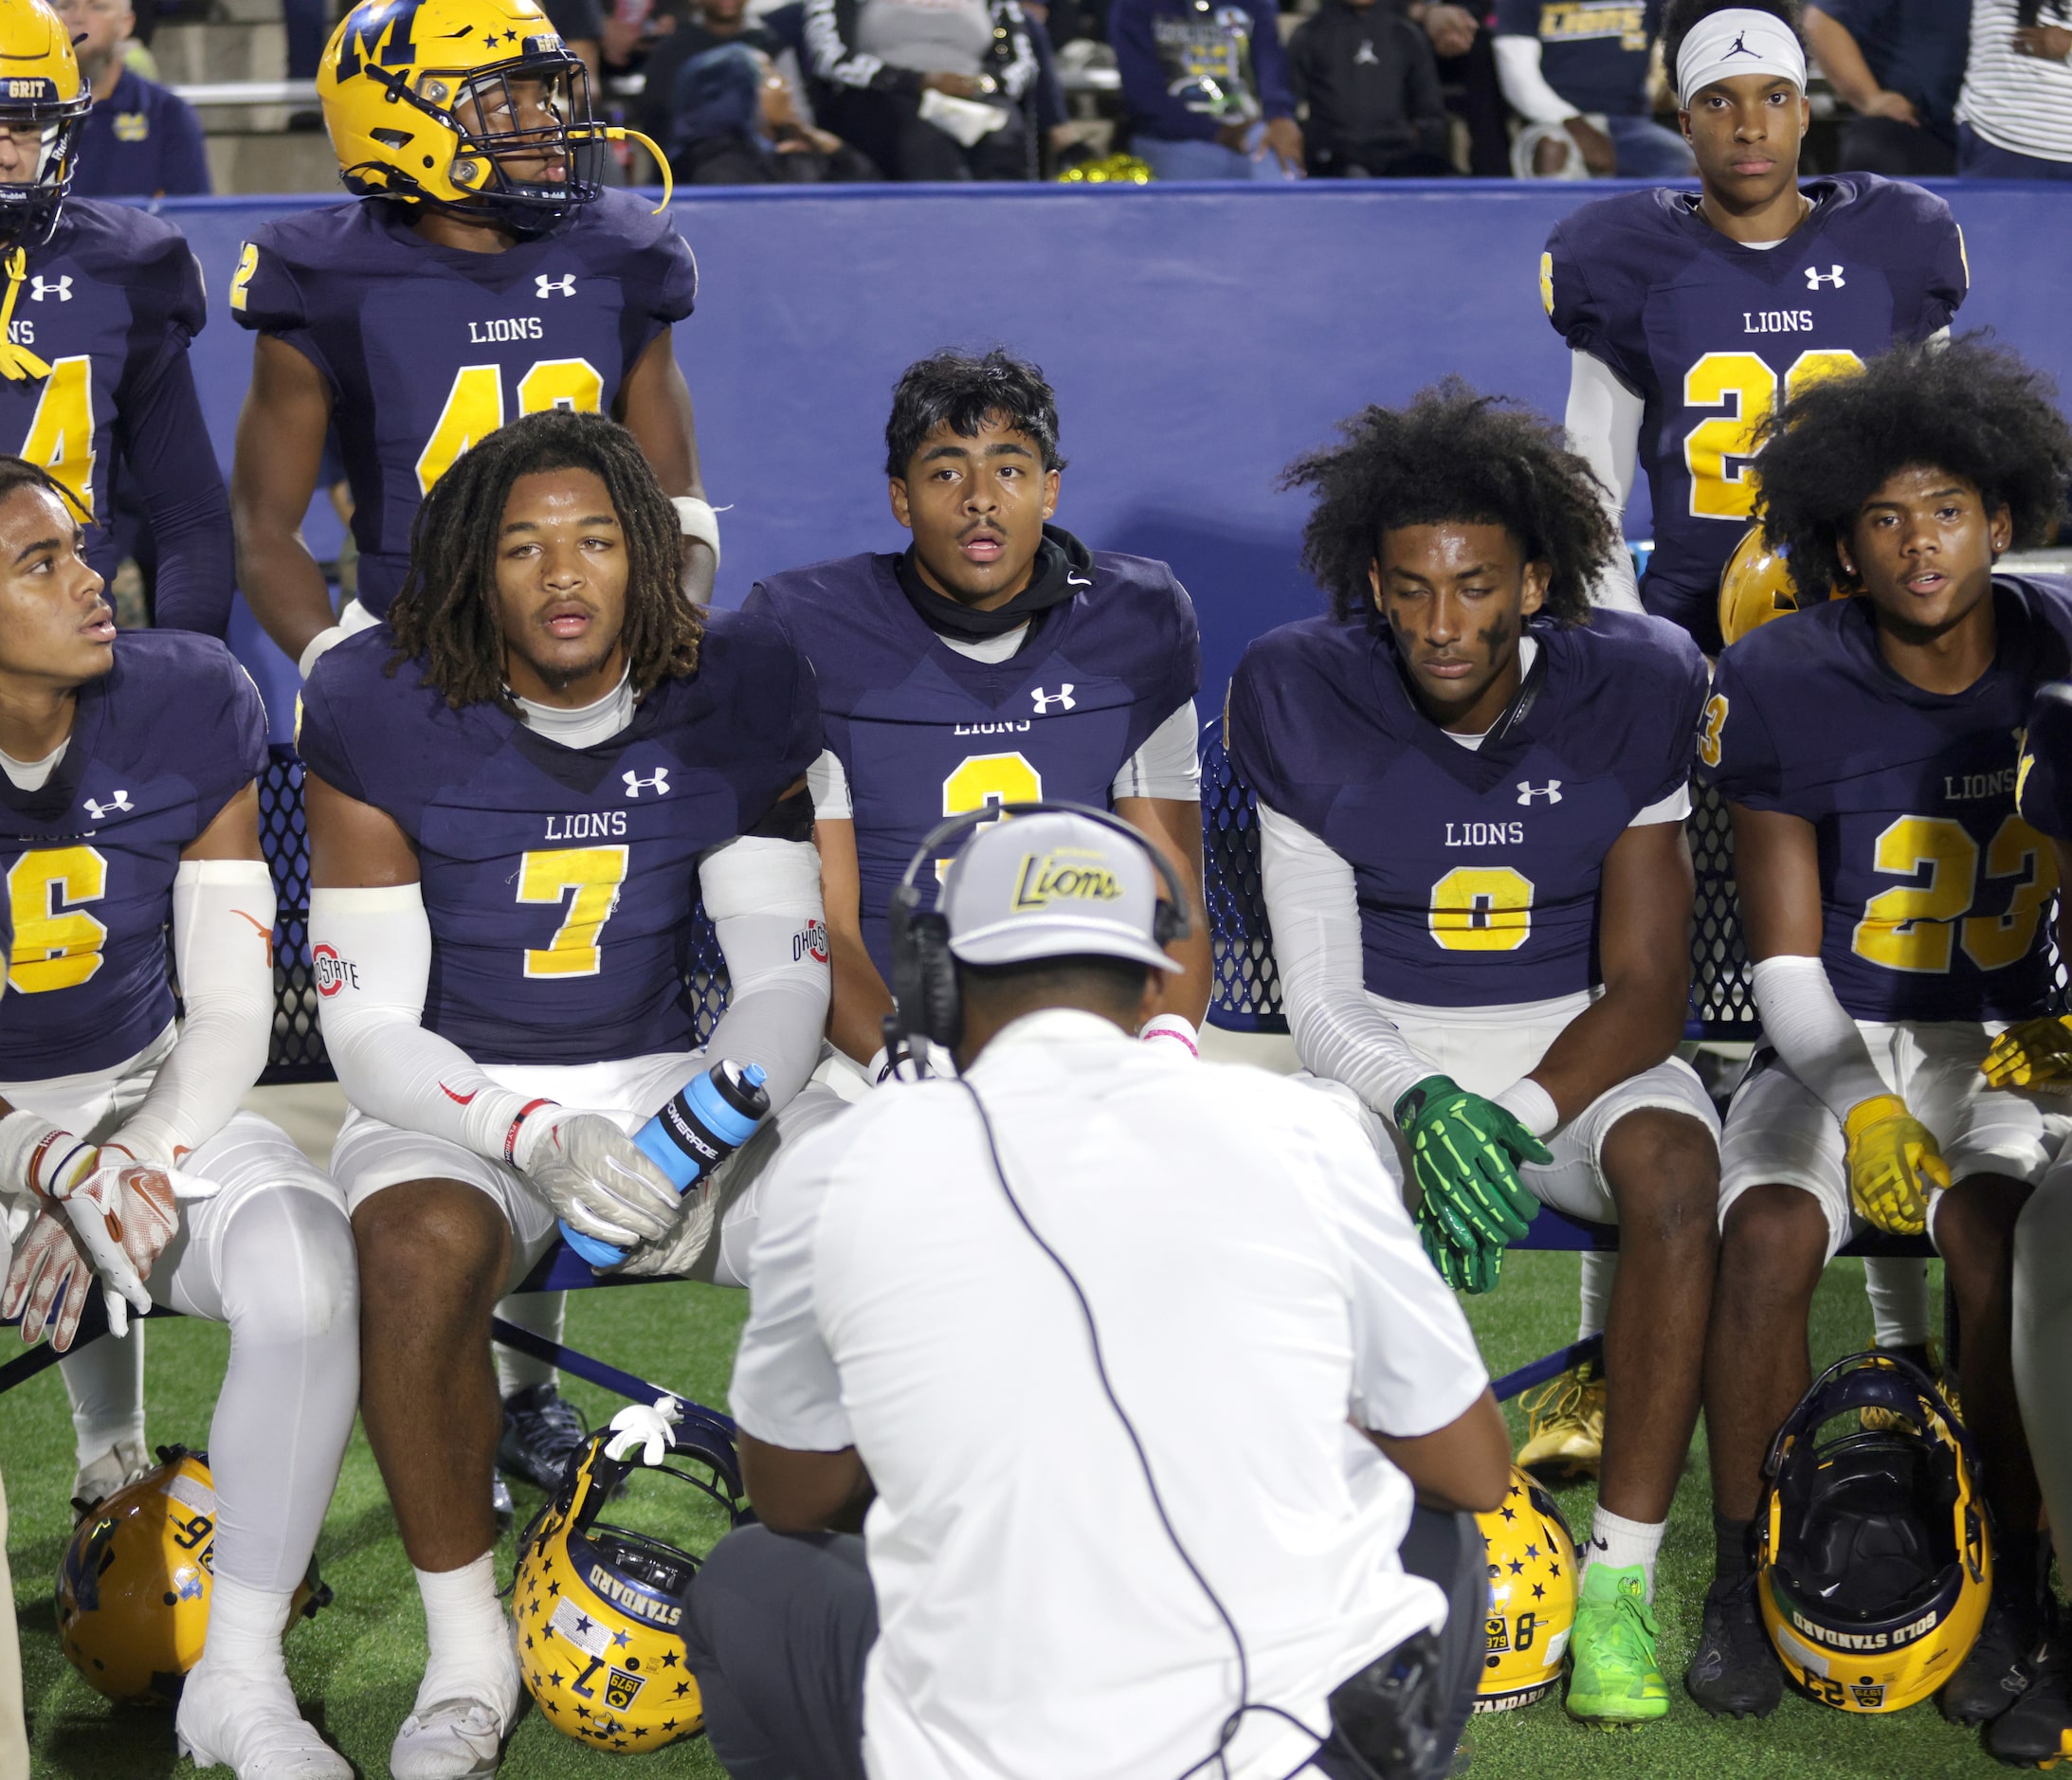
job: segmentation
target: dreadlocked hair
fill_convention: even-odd
[[[1764,424],[1754,466],[1761,522],[1768,544],[1786,553],[1802,606],[1827,598],[1835,588],[1854,585],[1842,568],[1838,546],[1849,537],[1863,505],[1895,474],[1912,468],[1930,468],[1975,486],[1990,513],[2005,503],[2012,520],[2014,549],[2033,549],[2051,541],[2064,514],[2068,476],[2072,474],[2072,432],[2058,409],[2051,379],[1973,334],[1948,344],[1901,345],[1873,359],[1862,372],[1809,383]]]
[[[422,658],[427,679],[455,709],[484,701],[516,713],[505,677],[505,645],[497,612],[496,575],[503,517],[514,484],[522,477],[572,468],[591,471],[603,480],[623,532],[628,566],[622,641],[635,697],[697,670],[703,614],[680,590],[681,523],[629,430],[602,415],[553,409],[523,416],[492,433],[459,458],[426,496],[412,523],[410,569],[387,615],[399,648],[386,669],[391,676],[407,658]]]
[[[25,487],[37,488],[55,497],[66,513],[82,524],[90,523],[92,516],[73,491],[58,481],[44,467],[20,457],[0,455],[0,502],[4,502],[16,490]]]
[[[1662,19],[1661,35],[1663,66],[1672,92],[1678,88],[1678,62],[1685,37],[1698,22],[1718,11],[1730,9],[1751,10],[1770,14],[1786,24],[1804,49],[1804,37],[1799,0],[1669,0]]]
[[[1364,613],[1371,627],[1380,627],[1370,578],[1385,532],[1401,527],[1449,522],[1500,524],[1517,539],[1527,560],[1549,563],[1552,576],[1541,610],[1563,627],[1588,623],[1590,582],[1620,547],[1600,486],[1582,459],[1565,449],[1559,430],[1536,413],[1505,398],[1481,394],[1456,377],[1422,391],[1405,409],[1371,406],[1339,426],[1344,444],[1300,457],[1282,473],[1279,487],[1314,489],[1317,500],[1304,530],[1302,560],[1341,620]]]

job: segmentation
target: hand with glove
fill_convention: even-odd
[[[73,1343],[94,1279],[94,1271],[63,1215],[39,1208],[13,1251],[4,1288],[0,1290],[0,1317],[19,1317],[22,1341],[32,1344],[47,1334],[56,1352],[67,1352]],[[110,1291],[111,1329],[120,1297]]]
[[[611,1117],[601,1114],[570,1110],[544,1100],[519,1117],[506,1146],[506,1158],[548,1199],[560,1218],[577,1231],[623,1249],[657,1240],[674,1229],[682,1208],[674,1185]]]
[[[641,1447],[643,1462],[650,1466],[661,1465],[674,1444],[673,1429],[682,1419],[681,1403],[672,1395],[663,1395],[652,1406],[631,1405],[616,1413],[609,1424],[612,1434],[605,1448],[605,1457],[615,1462],[625,1459],[635,1447]]]
[[[1422,1196],[1417,1219],[1430,1253],[1434,1236],[1460,1257],[1461,1290],[1485,1291],[1496,1283],[1503,1246],[1525,1235],[1539,1204],[1517,1175],[1518,1162],[1551,1163],[1553,1154],[1508,1111],[1493,1101],[1463,1090],[1448,1078],[1435,1074],[1403,1094],[1394,1110],[1395,1122],[1411,1148],[1414,1175]]]
[[[1845,1118],[1845,1156],[1852,1200],[1858,1211],[1878,1228],[1890,1234],[1916,1235],[1925,1230],[1929,1191],[1949,1189],[1951,1176],[1933,1134],[1909,1113],[1903,1099],[1883,1094],[1859,1102]]]
[[[2072,1080],[2072,1015],[2030,1020],[2009,1027],[1994,1039],[1980,1067],[1993,1088],[2026,1088],[2062,1085]]]

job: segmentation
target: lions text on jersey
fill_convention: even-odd
[[[339,791],[388,812],[416,847],[435,954],[423,1024],[482,1063],[583,1063],[690,1049],[694,1011],[684,981],[700,852],[763,826],[822,748],[812,671],[773,625],[736,612],[710,612],[694,675],[665,681],[643,699],[626,731],[590,748],[569,748],[534,734],[520,718],[485,702],[452,710],[414,661],[388,675],[395,639],[385,625],[359,634],[325,654],[307,684],[299,746],[309,770]],[[351,960],[317,958],[319,993],[330,979]],[[782,838],[806,839],[804,796],[796,831]]]
[[[0,775],[0,860],[14,933],[6,1015],[0,1023],[0,1081],[27,1081],[105,1069],[143,1051],[174,1018],[165,935],[181,854],[266,766],[266,717],[258,691],[227,649],[214,640],[177,631],[146,630],[119,637],[110,673],[79,688],[73,730],[65,753],[41,790],[23,790]]]
[[[696,263],[671,223],[630,193],[609,191],[549,232],[490,255],[440,246],[413,232],[408,209],[373,198],[299,213],[263,227],[244,246],[230,290],[230,309],[241,324],[282,339],[309,359],[329,384],[348,479],[354,494],[354,534],[360,549],[359,600],[374,615],[385,613],[408,570],[411,523],[422,497],[458,456],[511,417],[556,407],[609,413],[633,365],[660,332],[691,314],[696,289]]]
[[[1361,920],[1366,990],[1396,1003],[1463,1008],[1542,1002],[1589,990],[1599,979],[1595,929],[1604,857],[1640,812],[1673,796],[1688,782],[1690,739],[1705,692],[1705,666],[1690,639],[1661,620],[1600,610],[1587,628],[1531,623],[1537,651],[1509,721],[1470,751],[1430,720],[1409,691],[1390,636],[1366,625],[1317,618],[1274,629],[1249,645],[1232,683],[1228,726],[1232,764],[1263,803],[1313,833],[1354,868]]]
[[[1768,624],[1724,653],[1699,734],[1699,772],[1734,804],[1802,817],[1816,828],[1823,909],[1822,960],[1838,1000],[1855,1019],[1876,1022],[2019,1020],[2044,1010],[2048,994],[2047,921],[2058,881],[2052,848],[2016,809],[2019,738],[2039,683],[2065,673],[2072,632],[2072,584],[2058,577],[1994,576],[1998,639],[1995,664],[1965,692],[1947,696],[1914,687],[1884,664],[1866,600],[1832,601]]]
[[[1053,526],[1045,534],[1068,547],[1073,596],[1033,616],[1027,635],[1012,657],[989,664],[950,648],[918,615],[897,581],[894,555],[857,555],[788,572],[756,585],[744,608],[773,616],[814,662],[828,746],[840,760],[851,787],[863,933],[873,962],[890,982],[887,916],[892,893],[920,843],[944,818],[999,804],[1049,798],[1107,808],[1116,776],[1152,734],[1193,695],[1200,680],[1199,637],[1192,603],[1164,563],[1086,548]]]
[[[1654,547],[1642,592],[1648,610],[1684,626],[1710,653],[1718,649],[1717,601],[1719,573],[1752,518],[1754,490],[1747,471],[1758,427],[1782,400],[1811,379],[1854,369],[1898,341],[1918,341],[1947,326],[1969,286],[1961,234],[1944,201],[1917,187],[1857,173],[1806,182],[1811,211],[1792,236],[1766,250],[1736,242],[1706,223],[1692,193],[1658,188],[1586,203],[1554,227],[1541,260],[1541,296],[1553,324],[1572,348],[1598,358],[1645,404],[1639,453],[1652,494]]]

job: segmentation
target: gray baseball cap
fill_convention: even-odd
[[[1143,845],[1094,820],[1066,812],[1046,812],[1005,819],[973,834],[951,863],[940,903],[949,924],[951,953],[960,961],[985,967],[1075,955],[1113,956],[1172,972],[1183,968],[1161,949],[1153,936],[1161,879]]]

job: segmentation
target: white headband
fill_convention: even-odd
[[[1805,53],[1790,28],[1772,13],[1747,9],[1729,9],[1710,14],[1693,26],[1681,46],[1677,73],[1679,106],[1687,110],[1696,92],[1720,80],[1743,74],[1782,76],[1804,92],[1808,80]]]

